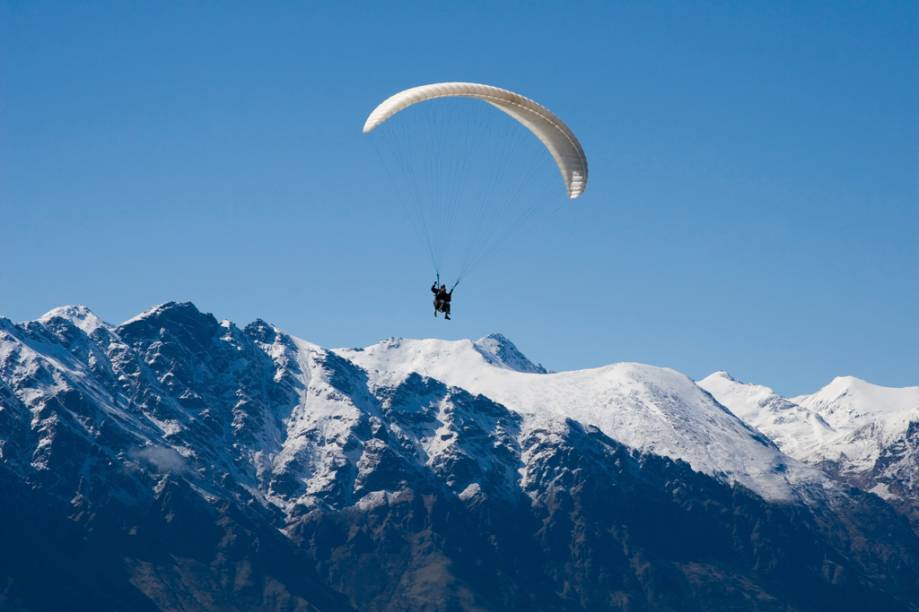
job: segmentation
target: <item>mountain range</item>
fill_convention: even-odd
[[[671,369],[627,362],[573,372],[548,372],[498,333],[475,341],[389,339],[365,348],[329,349],[301,340],[260,319],[241,328],[183,303],[166,303],[115,326],[80,306],[61,307],[24,324],[0,318],[0,581],[0,610],[194,610],[919,610],[919,387],[887,389],[850,377],[837,378],[814,395],[787,398],[719,372],[697,382]]]

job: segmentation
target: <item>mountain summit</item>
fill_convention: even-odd
[[[501,334],[495,333],[480,339],[474,343],[474,347],[489,363],[520,372],[543,374],[547,372],[541,364],[535,364],[522,354],[510,340]]]
[[[118,326],[106,324],[84,307],[57,308],[38,320],[16,324],[0,318],[0,533],[6,554],[0,557],[0,607],[32,610],[81,609],[332,610],[472,609],[583,610],[607,609],[912,610],[919,595],[919,538],[887,502],[787,455],[760,429],[744,421],[680,372],[631,362],[572,372],[547,373],[500,335],[461,341],[390,339],[362,349],[324,349],[260,320],[241,327],[200,311],[191,302],[159,305]],[[807,410],[824,412],[818,399],[800,402]]]

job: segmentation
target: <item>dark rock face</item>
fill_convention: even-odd
[[[878,497],[856,491],[780,505],[691,470],[687,464],[630,450],[597,430],[571,420],[532,425],[499,403],[415,374],[390,387],[374,388],[362,368],[334,353],[307,346],[259,320],[242,330],[200,312],[191,304],[165,304],[118,328],[78,326],[65,316],[19,325],[0,319],[0,605],[3,610],[314,610],[599,610],[915,610],[919,601],[919,539],[904,519]]]
[[[903,435],[883,449],[877,461],[870,471],[852,479],[854,485],[867,490],[882,485],[890,492],[889,502],[909,519],[915,532],[919,535],[919,421],[911,421]]]

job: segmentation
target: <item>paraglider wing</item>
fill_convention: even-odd
[[[485,101],[510,116],[524,126],[540,140],[552,156],[560,170],[570,198],[574,199],[580,196],[586,188],[588,173],[586,156],[576,136],[556,115],[543,106],[528,98],[508,90],[482,84],[457,82],[425,85],[404,90],[387,99],[374,109],[365,122],[363,132],[367,134],[402,110],[419,103],[443,97],[467,97]]]

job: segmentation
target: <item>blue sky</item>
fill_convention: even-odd
[[[0,1],[0,20],[0,314],[16,320],[33,319],[57,304],[83,303],[114,323],[164,300],[192,300],[202,309],[243,324],[260,316],[303,338],[328,346],[364,345],[389,336],[477,337],[500,330],[532,358],[558,370],[625,360],[670,366],[697,378],[719,368],[786,393],[808,392],[844,373],[891,385],[919,384],[919,7],[915,2],[585,3],[110,3]],[[587,195],[561,213],[534,222],[456,293],[456,318],[448,323],[431,318],[428,262],[384,184],[360,125],[376,103],[403,87],[444,80],[475,80],[524,92],[558,112],[578,134],[591,161]]]

